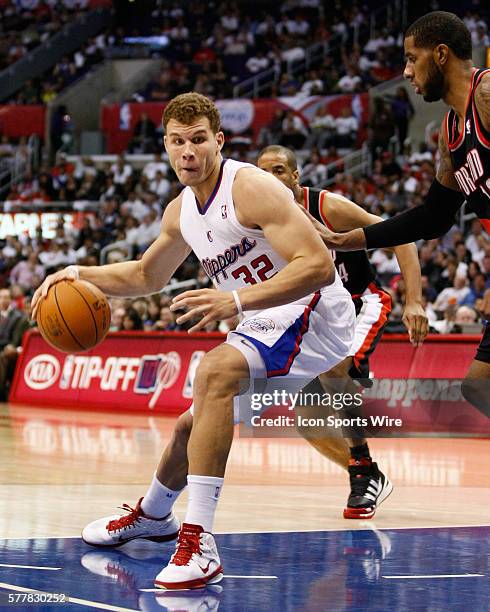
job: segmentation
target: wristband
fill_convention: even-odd
[[[239,317],[243,317],[243,312],[240,300],[238,294],[237,290],[233,290],[232,293],[237,309]]]
[[[65,272],[69,272],[74,274],[74,278],[77,280],[81,279],[80,278],[79,270],[77,265],[69,265],[65,270]]]

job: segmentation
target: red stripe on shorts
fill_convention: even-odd
[[[389,294],[378,288],[375,283],[370,283],[368,287],[371,291],[373,293],[378,295],[382,306],[379,318],[371,327],[362,345],[353,358],[355,366],[359,367],[360,363],[376,337],[379,331],[387,321],[388,315],[391,310],[391,298]]]

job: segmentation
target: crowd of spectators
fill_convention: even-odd
[[[460,226],[455,225],[444,237],[419,244],[419,248],[423,285],[423,295],[432,330],[443,333],[462,331],[465,325],[473,323],[475,328],[480,321],[490,319],[490,239],[476,218]],[[391,151],[385,151],[375,160],[372,174],[356,180],[340,171],[335,177],[335,182],[328,188],[362,205],[365,209],[386,219],[399,212],[421,204],[435,175],[437,152],[429,150],[428,145],[422,144],[418,151],[411,151],[408,146],[403,154],[396,156]],[[401,316],[404,291],[404,285],[398,265],[392,251],[387,248],[373,251],[370,257],[379,277],[392,295],[395,306],[391,318],[396,321]],[[401,330],[401,326],[393,325],[393,329]]]
[[[161,215],[166,205],[181,189],[164,155],[158,154],[139,171],[122,156],[114,162],[97,166],[92,159],[83,157],[73,164],[63,155],[52,168],[45,167],[35,176],[29,176],[13,190],[3,205],[2,212],[14,211],[25,202],[37,203],[41,210],[45,201],[64,201],[53,237],[46,239],[40,227],[35,235],[8,236],[0,242],[0,337],[7,327],[24,330],[33,323],[29,321],[31,295],[47,274],[71,264],[90,265],[139,257],[159,234]],[[423,297],[432,332],[445,333],[478,332],[483,320],[490,319],[490,240],[477,219],[468,222],[464,232],[456,225],[442,238],[419,243],[423,288]],[[417,152],[407,149],[399,156],[385,150],[375,161],[373,173],[356,179],[339,168],[329,189],[353,200],[370,212],[386,218],[400,211],[420,204],[435,174],[436,153],[423,144]],[[180,267],[163,292],[146,298],[111,300],[112,314],[111,330],[181,331],[187,328],[177,325],[175,315],[169,308],[172,297],[184,289],[210,287],[210,281],[192,254]],[[405,287],[392,249],[378,249],[371,253],[371,260],[382,283],[392,296],[394,307],[387,331],[403,332],[402,318]],[[15,340],[11,337],[0,348],[0,377],[8,377],[15,362],[16,350]],[[302,183],[314,184],[321,154],[314,150],[301,168]],[[232,319],[206,326],[206,331],[228,331],[236,326],[238,320]]]
[[[48,71],[40,77],[33,79],[29,79],[15,95],[11,101],[17,104],[47,104],[56,98],[61,91],[76,81],[93,67],[101,62],[104,58],[104,49],[107,43],[105,34],[103,34],[96,37],[90,38],[82,47],[72,54],[63,56],[53,69]]]
[[[158,154],[138,171],[121,155],[116,162],[97,165],[88,157],[71,164],[63,155],[53,168],[43,167],[36,177],[28,177],[14,189],[4,204],[3,212],[13,211],[23,202],[64,201],[77,211],[71,224],[61,215],[54,237],[48,240],[40,232],[34,237],[8,237],[0,245],[0,287],[10,286],[17,299],[28,299],[47,273],[70,264],[94,265],[102,261],[111,262],[140,256],[159,233],[161,216],[165,206],[181,189],[164,155]],[[458,330],[458,307],[462,307],[466,324],[490,317],[490,241],[478,221],[474,219],[463,234],[457,225],[443,238],[418,245],[423,277],[424,295],[433,331]],[[373,173],[356,179],[339,168],[329,189],[360,204],[370,212],[386,218],[400,211],[420,204],[435,174],[436,153],[423,144],[418,151],[407,150],[397,157],[387,150],[375,160]],[[178,329],[173,314],[168,310],[169,298],[183,288],[209,286],[209,281],[193,255],[176,272],[166,293],[133,304],[119,302],[113,307],[114,326],[127,329]],[[405,285],[392,250],[376,250],[370,256],[381,281],[391,294],[394,302],[393,329],[399,331]],[[303,184],[316,184],[320,153],[315,149],[300,169]],[[132,314],[125,322],[120,316],[123,310]]]
[[[61,30],[63,26],[88,9],[90,4],[89,0],[0,0],[0,71],[22,58],[26,54]]]
[[[111,4],[102,0],[0,0],[0,70],[6,68],[23,57],[27,53],[51,38],[70,22],[100,4]],[[11,98],[10,102],[20,104],[46,104],[52,100],[66,87],[73,83],[92,67],[103,60],[105,46],[116,43],[116,38],[108,31],[89,39],[76,51],[63,57],[55,66],[36,78],[26,81],[18,92]]]
[[[266,97],[364,92],[368,87],[394,75],[400,64],[401,31],[393,22],[369,35],[369,3],[346,2],[342,7],[324,4],[318,0],[309,0],[301,2],[288,2],[280,4],[268,4],[267,10],[258,4],[257,11],[251,11],[248,5],[228,3],[216,3],[216,12],[210,12],[202,5],[191,2],[186,6],[163,6],[155,15],[156,22],[162,23],[159,33],[168,37],[171,45],[165,51],[165,58],[160,75],[134,96],[139,100],[165,101],[180,93],[191,89],[212,97],[231,97],[234,84],[272,68],[276,76],[260,95]],[[327,54],[310,63],[310,69],[307,73],[295,72],[295,64],[305,59],[307,47],[321,42],[328,50]]]
[[[62,90],[117,48],[119,58],[126,51],[130,57],[135,51],[127,40],[163,39],[169,42],[161,51],[149,46],[148,54],[163,57],[161,73],[133,96],[136,100],[165,101],[184,91],[194,90],[209,96],[222,98],[231,97],[234,85],[267,69],[274,68],[275,78],[260,94],[264,97],[358,92],[393,76],[401,65],[402,28],[393,22],[380,21],[384,26],[370,33],[370,17],[378,4],[369,1],[362,3],[352,0],[339,6],[315,0],[300,0],[282,3],[233,3],[217,0],[208,5],[192,0],[188,3],[174,2],[156,2],[150,23],[132,23],[122,27],[115,16],[110,27],[85,43],[75,52],[62,58],[55,67],[38,78],[28,82],[11,100],[17,103],[49,103]],[[88,3],[66,0],[64,4],[39,0],[25,0],[20,8],[9,0],[3,26],[8,35],[3,42],[4,60],[7,64],[17,60],[33,47],[23,43],[24,38],[35,39],[37,44],[46,40],[85,7]],[[295,72],[295,65],[305,58],[306,48],[320,42],[328,53],[318,56],[307,73]]]
[[[333,92],[356,93],[391,76],[401,56],[401,34],[391,27],[371,34],[364,28],[369,4],[348,3],[333,15],[320,0],[293,0],[252,13],[241,5],[215,1],[211,10],[194,0],[186,4],[174,2],[157,3],[153,20],[159,32],[171,40],[159,77],[136,95],[138,99],[164,101],[181,92],[193,89],[209,96],[228,97],[235,82],[269,67],[276,67],[280,76],[265,96],[329,94]],[[122,155],[113,163],[96,164],[90,157],[81,157],[73,163],[62,153],[53,166],[45,164],[13,186],[1,206],[3,214],[18,210],[26,203],[41,211],[47,203],[63,202],[54,236],[46,238],[40,227],[35,236],[25,234],[0,240],[0,335],[5,334],[0,347],[0,380],[10,372],[19,339],[17,332],[35,324],[29,320],[31,295],[46,275],[69,264],[93,265],[139,257],[159,234],[161,217],[167,203],[182,189],[160,149],[161,135],[147,115],[142,115],[130,138],[129,152],[154,153],[154,159],[138,170]],[[346,196],[383,219],[420,204],[435,174],[438,148],[424,144],[415,152],[406,139],[413,109],[403,87],[390,99],[376,98],[368,126],[360,126],[359,116],[349,104],[335,118],[321,106],[308,127],[293,112],[279,111],[254,142],[243,135],[229,139],[224,155],[253,162],[254,148],[277,143],[308,152],[300,158],[302,184],[317,186],[329,179],[329,190]],[[443,238],[419,244],[424,299],[432,331],[442,333],[476,330],[482,319],[490,319],[490,241],[477,220],[468,222],[463,233],[457,225]],[[172,296],[189,287],[208,287],[211,283],[192,254],[179,268],[164,293],[134,300],[112,300],[112,330],[181,331],[169,306]],[[106,48],[123,43],[124,34],[121,30],[99,34],[71,57],[63,58],[39,90],[35,82],[28,82],[17,97],[17,102],[50,101],[56,93],[102,59]],[[66,0],[60,9],[59,3],[36,0],[20,0],[21,11],[12,12],[13,3],[3,1],[2,27],[14,16],[37,23],[39,40],[66,22],[66,17],[86,8],[87,1]],[[379,277],[392,296],[394,307],[389,326],[392,331],[403,331],[401,320],[405,287],[392,250],[379,249],[370,255]],[[373,172],[356,179],[344,171],[340,152],[359,144],[359,128],[367,127],[367,139],[373,162]],[[327,42],[333,51],[299,80],[287,70],[302,56],[306,43]],[[2,135],[0,143],[0,163],[26,151],[25,139],[15,142]],[[483,21],[473,12],[464,18],[476,41],[486,40]],[[238,323],[234,319],[207,326],[207,331],[228,331]],[[69,116],[62,106],[54,116],[65,122]],[[24,34],[24,24],[11,30]]]
[[[113,262],[131,258],[139,258],[160,231],[161,216],[165,205],[181,190],[165,159],[158,153],[139,172],[121,156],[113,163],[97,168],[90,158],[82,158],[74,165],[63,156],[53,168],[42,167],[37,176],[29,176],[13,190],[0,209],[3,214],[20,210],[26,201],[42,210],[45,202],[62,200],[65,204],[58,206],[59,218],[53,237],[46,238],[41,226],[34,236],[27,233],[16,236],[8,235],[0,243],[0,402],[12,372],[23,331],[36,323],[30,322],[31,297],[46,275],[71,264],[96,265],[100,263],[104,247],[108,247],[106,262]],[[169,308],[172,296],[187,287],[197,288],[210,286],[209,280],[193,255],[179,268],[165,292],[150,297],[133,300],[111,299],[112,322],[110,330],[180,331],[189,327],[176,325],[176,316]],[[228,331],[237,325],[236,319],[206,325],[206,331]],[[75,212],[80,206],[84,211]]]
[[[28,82],[11,100],[17,103],[49,103],[61,91],[116,50],[118,57],[133,56],[135,47],[128,41],[161,40],[168,41],[159,48],[147,42],[147,55],[162,58],[161,73],[133,96],[138,101],[165,101],[182,92],[192,90],[217,98],[231,97],[234,85],[267,69],[273,69],[275,76],[259,95],[269,97],[361,92],[398,74],[403,60],[402,45],[403,41],[402,24],[387,18],[388,13],[374,1],[349,0],[341,5],[314,0],[293,0],[281,3],[265,2],[238,3],[215,0],[207,5],[197,0],[186,2],[155,2],[152,14],[123,24],[115,10],[110,27],[84,43],[76,52],[65,56],[48,72]],[[4,35],[0,44],[0,69],[20,59],[25,53],[57,32],[70,20],[91,6],[89,0],[0,0],[0,30]],[[471,32],[475,47],[488,44],[487,24],[480,14],[469,10],[464,19]],[[298,62],[304,60],[307,48],[320,42],[327,52],[308,62],[309,70],[295,71]],[[372,29],[373,14],[378,28]]]

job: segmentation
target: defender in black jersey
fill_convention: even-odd
[[[324,231],[323,236],[328,247],[343,251],[391,246],[413,240],[437,238],[445,234],[453,224],[456,213],[466,199],[470,209],[477,215],[486,231],[490,234],[490,70],[478,70],[473,66],[471,36],[463,21],[451,13],[436,10],[421,17],[408,28],[404,42],[406,63],[404,75],[426,102],[442,100],[451,107],[442,123],[439,138],[440,164],[436,176],[422,205],[405,212],[380,224],[342,234]],[[490,323],[486,320],[482,340],[462,386],[463,396],[490,418]]]
[[[366,253],[362,250],[346,253],[331,251],[335,266],[344,285],[350,293],[356,307],[356,324],[354,340],[349,357],[329,372],[319,377],[323,387],[329,390],[329,379],[344,379],[350,376],[367,386],[369,379],[369,357],[379,341],[391,310],[391,296],[381,288]],[[349,469],[351,484],[351,494],[344,512],[344,518],[372,518],[377,507],[391,491],[392,485],[371,459],[366,439],[359,437],[359,433],[345,432],[346,441],[323,436],[306,428],[299,431],[320,453]],[[273,174],[293,192],[296,202],[306,210],[315,225],[325,225],[336,230],[345,230],[381,221],[344,197],[327,191],[300,186],[295,153],[286,147],[272,145],[260,152],[257,163],[260,168]],[[407,302],[405,306],[404,321],[415,344],[421,343],[427,332],[427,319],[421,304],[421,284],[420,271],[415,244],[396,247],[395,251],[406,285]]]
[[[452,107],[445,115],[442,132],[447,144],[455,178],[461,191],[464,195],[470,212],[474,212],[489,235],[490,234],[490,130],[486,129],[478,111],[475,100],[475,94],[482,80],[486,78],[490,90],[490,69],[473,69],[470,82],[470,87],[465,109],[464,120],[459,120],[457,112]]]

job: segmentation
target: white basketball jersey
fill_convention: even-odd
[[[232,194],[232,188],[236,173],[242,168],[257,168],[251,164],[243,163],[226,158],[221,164],[220,173],[214,190],[204,207],[200,209],[191,187],[186,187],[183,192],[180,220],[180,229],[184,239],[199,259],[204,269],[217,290],[228,291],[266,281],[287,265],[286,261],[273,249],[261,230],[248,228],[241,225],[236,217]],[[341,282],[336,274],[336,281],[329,287],[343,287]],[[311,295],[296,301],[300,303],[309,303]],[[257,197],[262,197],[258,192]]]

